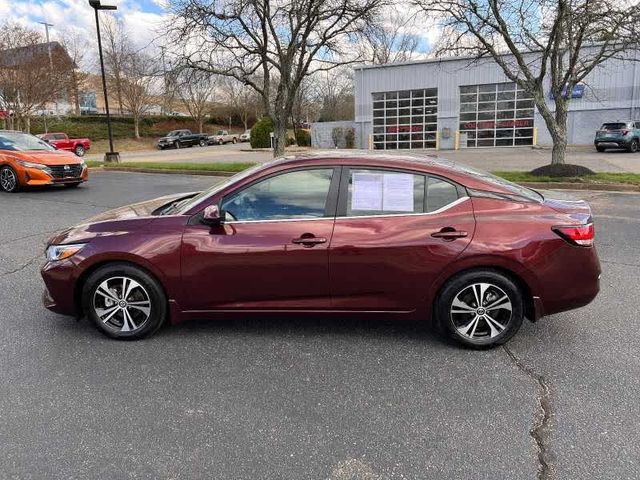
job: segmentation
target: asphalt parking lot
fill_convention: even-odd
[[[103,337],[85,320],[80,322],[45,311],[40,302],[44,242],[50,234],[109,208],[165,194],[202,188],[216,181],[210,177],[99,172],[77,190],[51,189],[0,195],[0,478],[325,479],[605,479],[640,478],[639,383],[640,195],[605,192],[575,193],[591,202],[595,212],[597,243],[603,268],[601,295],[589,306],[526,324],[507,347],[485,352],[463,350],[443,340],[422,325],[387,321],[326,320],[321,318],[277,319],[191,323],[165,329],[143,342],[116,342]]]

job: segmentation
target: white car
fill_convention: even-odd
[[[251,130],[249,129],[247,130],[239,136],[240,143],[241,142],[246,142],[250,141],[251,135]]]

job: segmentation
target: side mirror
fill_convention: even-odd
[[[204,208],[202,223],[213,226],[218,225],[222,222],[222,220],[219,208],[217,205],[211,205]]]

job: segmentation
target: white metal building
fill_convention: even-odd
[[[471,58],[453,57],[386,65],[357,67],[355,71],[355,130],[357,147],[393,150],[435,148],[443,149],[522,146],[535,144],[551,145],[551,139],[543,120],[535,108],[531,97],[511,82],[491,59],[475,60]],[[604,122],[635,119],[640,93],[637,62],[610,59],[591,73],[583,85],[578,85],[572,93],[568,123],[568,144],[592,144],[596,129]],[[313,127],[316,131],[312,136],[317,146],[325,146],[321,140],[331,126],[316,123]]]

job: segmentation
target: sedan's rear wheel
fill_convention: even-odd
[[[632,153],[636,153],[637,152],[639,148],[639,144],[637,139],[633,139],[629,145],[628,147],[628,151]]]
[[[17,192],[20,187],[17,176],[14,170],[9,166],[5,166],[0,169],[0,188],[5,191],[11,193]]]
[[[98,329],[107,336],[118,339],[139,339],[149,336],[158,330],[164,321],[167,313],[166,298],[160,285],[154,278],[139,268],[124,264],[112,264],[99,269],[88,277],[83,289],[83,309]]]
[[[506,342],[518,332],[523,320],[523,301],[521,291],[511,279],[500,273],[492,270],[477,270],[464,273],[452,279],[446,284],[437,301],[436,314],[441,326],[457,341],[466,346],[477,348],[491,348]]]

